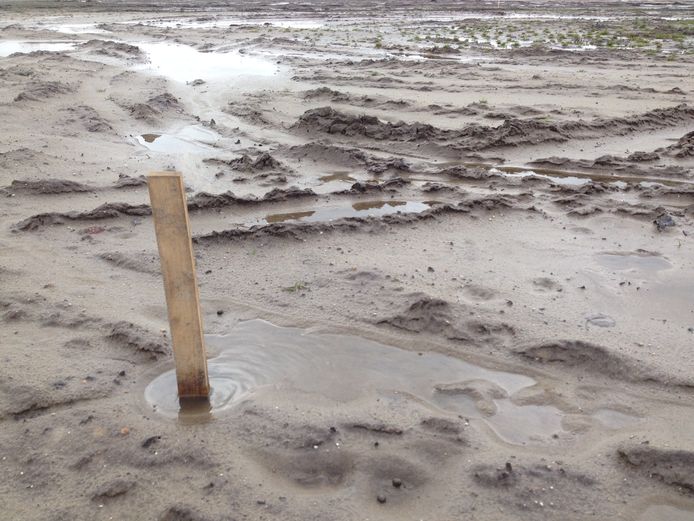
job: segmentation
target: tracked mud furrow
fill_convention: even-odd
[[[629,117],[599,120],[590,122],[576,121],[549,123],[540,120],[508,118],[498,127],[471,125],[459,130],[445,130],[423,123],[385,122],[374,116],[352,116],[328,107],[309,110],[302,115],[292,128],[296,131],[309,133],[318,132],[352,137],[356,136],[377,140],[417,142],[432,141],[443,141],[454,149],[477,150],[508,146],[534,145],[550,142],[564,142],[570,139],[584,139],[611,135],[621,135],[681,125],[694,121],[694,109],[686,104],[666,109],[660,109]]]

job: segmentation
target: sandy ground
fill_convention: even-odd
[[[694,519],[694,77],[694,10],[685,3],[455,3],[243,4],[171,2],[6,2],[0,13],[0,517],[10,520],[147,519],[187,521],[259,519],[307,520]],[[170,371],[172,363],[159,262],[143,174],[175,168],[185,175],[214,391],[211,412],[179,415]]]

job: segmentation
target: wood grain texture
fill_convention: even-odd
[[[160,172],[148,175],[148,185],[163,276],[176,369],[179,398],[196,397],[207,397],[209,393],[209,385],[206,355],[199,301],[199,297],[184,186],[181,174],[176,172]]]

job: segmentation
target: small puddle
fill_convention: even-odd
[[[213,131],[199,126],[188,126],[173,134],[160,134],[150,133],[141,135],[136,138],[138,142],[150,150],[158,153],[175,154],[201,154],[208,153],[214,149],[214,145],[219,138],[219,135]]]
[[[694,521],[694,508],[686,508],[669,504],[652,504],[647,507],[637,519],[639,521]]]
[[[303,396],[307,393],[343,403],[380,393],[411,394],[435,407],[453,413],[482,419],[505,441],[516,444],[549,439],[552,434],[561,432],[562,411],[550,406],[516,405],[511,398],[516,392],[537,384],[534,379],[521,374],[487,369],[452,357],[430,352],[416,353],[353,336],[310,333],[302,329],[277,327],[260,319],[239,323],[228,336],[206,336],[207,348],[220,354],[208,362],[211,390],[210,403],[202,412],[202,416],[219,414],[256,389],[266,387],[285,393],[296,391]],[[192,421],[187,411],[181,412],[177,396],[175,374],[172,369],[154,379],[145,389],[145,400],[162,415],[184,421]]]
[[[642,250],[633,252],[625,252],[605,253],[597,255],[597,262],[601,265],[613,271],[634,271],[646,273],[654,273],[672,268],[672,264],[657,253]]]
[[[277,74],[279,69],[275,63],[266,59],[242,54],[236,51],[224,52],[202,52],[190,46],[178,44],[160,42],[158,43],[141,43],[137,45],[148,55],[149,63],[136,66],[136,70],[150,70],[157,74],[179,82],[187,82],[199,79],[207,81],[226,79],[232,79],[244,76],[271,76]]]
[[[618,430],[636,425],[640,420],[640,418],[611,409],[599,409],[591,416],[595,419],[599,421],[602,425],[608,429]]]
[[[357,179],[353,177],[347,172],[335,172],[335,173],[323,176],[318,179],[323,183],[337,182],[352,183],[357,182]]]
[[[338,207],[328,207],[288,213],[269,214],[265,218],[254,221],[249,224],[258,225],[299,220],[310,222],[317,222],[330,221],[342,218],[355,217],[375,217],[398,213],[420,213],[430,208],[436,201],[423,202],[407,201],[387,201],[378,200],[374,201],[364,201],[355,203],[350,206]]]
[[[8,40],[0,42],[0,57],[6,57],[16,53],[29,53],[37,51],[41,51],[58,52],[74,50],[77,42],[47,41],[30,41]]]
[[[490,172],[497,173],[502,172],[506,174],[518,174],[517,177],[522,177],[533,176],[540,178],[548,179],[560,185],[582,186],[591,182],[597,182],[614,184],[617,188],[626,189],[629,183],[634,184],[638,184],[642,187],[647,188],[652,188],[662,186],[678,186],[691,184],[691,181],[673,180],[669,179],[651,178],[642,176],[614,175],[560,170],[549,168],[532,168],[513,166],[499,166],[490,169]]]
[[[67,24],[51,25],[44,27],[45,29],[65,34],[103,34],[108,33],[108,31],[98,27],[96,23],[65,23]]]
[[[492,168],[489,173],[512,179],[516,178],[520,179],[527,178],[546,179],[557,185],[564,186],[583,186],[592,182],[591,178],[568,175],[564,176],[548,175],[539,173],[533,170],[529,170],[517,172],[502,171],[501,169]]]

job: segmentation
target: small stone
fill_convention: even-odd
[[[661,232],[670,227],[674,227],[676,224],[672,216],[666,213],[663,213],[652,222],[655,224],[658,231]]]
[[[380,493],[377,497],[377,501],[382,504],[386,503],[387,500],[385,495],[381,494]]]
[[[398,488],[400,488],[402,485],[402,480],[398,478],[394,478],[393,477],[392,482],[393,487]]]
[[[222,316],[224,313],[224,311],[222,310],[217,310],[216,314],[219,316]]]

